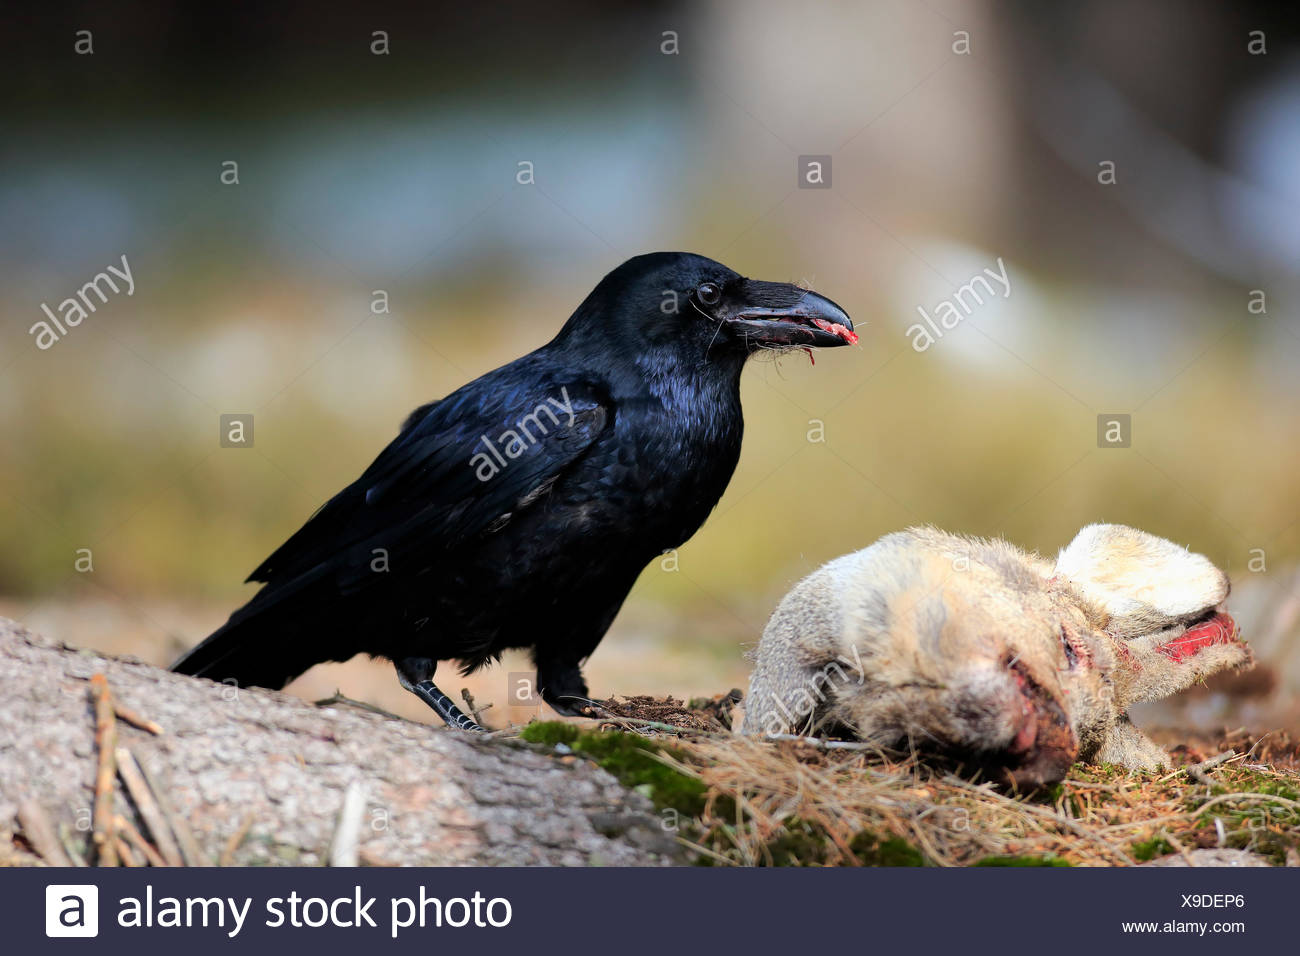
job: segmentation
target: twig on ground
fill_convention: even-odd
[[[1194,780],[1209,786],[1212,782],[1205,772],[1222,764],[1239,757],[1236,750],[1231,749],[1197,764],[1181,767],[1157,779],[1155,783],[1164,783],[1184,773]]]
[[[157,723],[140,715],[124,705],[119,701],[114,701],[114,710],[117,717],[125,722],[159,737],[164,734],[164,729]]]
[[[1254,743],[1245,755],[1243,759],[1248,760],[1253,756],[1255,752],[1266,739],[1273,735],[1274,731],[1269,731],[1260,736]]]
[[[223,867],[232,866],[235,854],[250,830],[254,820],[254,815],[250,813],[244,819],[238,828],[227,841],[220,855],[218,865]]]
[[[58,835],[61,846],[74,866],[79,867],[87,867],[87,862],[75,845],[70,828],[66,823],[60,823],[58,831]]]
[[[1291,800],[1273,794],[1253,792],[1239,792],[1220,795],[1195,808],[1194,813],[1199,814],[1203,813],[1209,808],[1216,805],[1234,800],[1250,800],[1276,803],[1296,811],[1300,811],[1300,801]]]
[[[175,813],[170,804],[165,787],[161,786],[147,764],[140,762],[136,762],[145,781],[156,800],[160,811],[175,837],[185,865],[193,867],[206,867],[214,865],[211,858],[204,852],[195,839],[185,818]]]
[[[116,856],[122,866],[134,868],[140,865],[135,856],[131,848],[122,835],[115,830],[112,840]]]
[[[114,821],[117,832],[121,834],[126,843],[142,854],[149,864],[155,867],[164,867],[168,865],[161,855],[143,836],[131,822],[120,813],[115,815]]]
[[[358,847],[366,800],[365,785],[357,779],[349,784],[345,793],[329,855],[329,866],[334,867],[356,867],[358,863]]]
[[[1190,777],[1200,783],[1210,786],[1213,782],[1206,772],[1239,756],[1235,750],[1231,749],[1214,757],[1187,768],[1187,772]]]
[[[112,695],[105,676],[100,672],[91,677],[90,682],[95,704],[95,736],[98,752],[98,763],[95,786],[95,799],[93,813],[93,841],[96,848],[96,864],[103,866],[115,866],[118,862],[118,844],[114,837],[114,800],[116,729]]]
[[[854,752],[878,752],[880,748],[877,745],[858,741],[851,741],[831,740],[813,737],[782,733],[771,733],[764,735],[764,739],[772,741],[790,742],[825,750],[838,750]]]
[[[676,836],[677,842],[682,846],[690,850],[708,857],[717,863],[728,866],[734,866],[736,862],[706,847],[691,841],[681,836]]]
[[[19,805],[16,816],[26,840],[39,857],[51,866],[67,867],[73,865],[58,840],[53,826],[43,807],[35,799],[29,799]]]
[[[1117,793],[1121,792],[1121,788],[1107,784],[1088,781],[1074,780],[1069,780],[1069,787],[1091,790],[1096,790],[1111,793]]]
[[[177,867],[185,865],[182,856],[169,827],[142,773],[138,762],[128,747],[121,746],[116,749],[117,769],[133,801],[167,865]]]
[[[469,688],[462,688],[462,698],[476,723],[483,727],[483,722],[482,713],[489,709],[493,706],[492,701],[480,707],[476,702]]]
[[[1188,848],[1179,840],[1175,834],[1167,829],[1161,831],[1160,835],[1167,842],[1181,855],[1188,867],[1196,867],[1195,859]]]
[[[350,698],[342,694],[341,689],[336,689],[335,693],[329,697],[313,701],[314,705],[318,707],[326,707],[340,704],[353,707],[391,719],[398,720],[405,719],[398,715],[390,712],[370,703]]]

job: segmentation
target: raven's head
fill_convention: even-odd
[[[749,279],[710,258],[688,253],[652,253],[631,258],[607,275],[570,320],[570,328],[578,324],[588,330],[593,323],[614,321],[624,326],[624,332],[643,342],[697,346],[712,355],[726,352],[742,357],[760,349],[831,347],[857,343],[851,320],[842,308],[829,299],[794,284]]]

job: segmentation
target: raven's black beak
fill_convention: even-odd
[[[840,306],[826,297],[791,284],[743,280],[732,299],[719,313],[725,327],[734,335],[753,345],[779,345],[803,347],[833,347],[856,343],[858,338],[848,315]]]

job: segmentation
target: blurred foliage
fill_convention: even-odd
[[[813,368],[804,353],[755,358],[743,384],[748,429],[741,464],[716,513],[680,554],[675,571],[652,562],[640,594],[670,603],[712,597],[737,606],[767,606],[793,579],[831,558],[908,524],[929,523],[970,534],[999,535],[1049,553],[1066,544],[1080,525],[1101,520],[1129,523],[1190,545],[1231,571],[1242,571],[1255,547],[1280,563],[1300,558],[1295,477],[1300,471],[1300,446],[1294,439],[1300,400],[1287,384],[1253,373],[1254,352],[1244,334],[1232,334],[1206,359],[1176,375],[1187,348],[1122,386],[1138,395],[1172,377],[1135,415],[1133,449],[1097,449],[1095,414],[1013,359],[993,368],[956,363],[943,353],[962,335],[978,341],[977,329],[960,327],[924,355],[910,350],[897,320],[872,321],[868,307],[861,349],[822,353]],[[70,587],[76,549],[92,548],[96,575],[109,587],[139,594],[185,594],[234,599],[244,575],[329,496],[357,475],[391,437],[408,409],[545,340],[560,322],[499,321],[508,304],[449,306],[461,318],[370,316],[362,300],[344,320],[328,316],[313,330],[308,320],[230,319],[245,335],[199,322],[172,342],[109,331],[120,319],[103,311],[52,350],[15,363],[5,385],[20,396],[2,421],[8,463],[0,482],[8,506],[0,514],[0,593],[35,594]],[[254,449],[217,448],[217,414],[256,408]],[[316,290],[319,301],[294,305],[298,314],[328,314],[327,290]],[[204,372],[203,351],[221,351]],[[1061,381],[1090,371],[1078,366]]]
[[[547,341],[600,275],[628,256],[658,248],[698,250],[755,277],[804,281],[844,304],[859,326],[861,348],[755,359],[744,380],[747,433],[740,467],[716,512],[670,567],[652,562],[621,620],[656,621],[655,607],[689,608],[692,627],[657,635],[658,649],[734,662],[735,642],[755,639],[774,601],[807,570],[908,524],[927,523],[1053,552],[1089,521],[1123,521],[1189,545],[1237,575],[1260,548],[1273,568],[1300,560],[1297,499],[1300,343],[1293,272],[1276,271],[1298,234],[1240,211],[1223,223],[1152,203],[1166,179],[1196,213],[1201,179],[1253,200],[1247,212],[1287,208],[1252,189],[1293,189],[1294,17],[1259,5],[1154,6],[1133,24],[1109,3],[964,7],[960,25],[979,37],[974,57],[953,57],[954,23],[927,5],[605,5],[572,3],[570,18],[521,2],[501,11],[438,3],[390,18],[392,57],[371,56],[369,10],[320,17],[314,5],[292,3],[278,14],[194,8],[111,19],[87,2],[47,16],[13,12],[1,33],[17,148],[0,153],[0,418],[0,594],[29,604],[79,594],[78,549],[92,549],[95,585],[140,606],[163,599],[225,609],[248,597],[242,577],[379,452],[409,410]],[[1117,101],[1196,153],[1190,180],[1151,163],[1168,157],[1136,146],[1115,190],[1099,194],[1090,172]],[[136,294],[112,300],[46,353],[26,332],[41,313],[124,252],[137,272]],[[1010,298],[982,307],[923,354],[909,348],[908,325],[1001,256],[1014,283]],[[1089,101],[1066,156],[1044,139],[1042,94],[1083,76],[1118,94]],[[833,189],[795,190],[796,155],[833,151]],[[218,448],[218,414],[254,412],[254,449]],[[1133,413],[1133,448],[1097,449],[1096,415]],[[1270,55],[1247,63],[1241,37],[1267,26]],[[73,29],[96,29],[94,57],[68,54]],[[1267,315],[1246,311],[1252,285],[1270,290]],[[515,183],[518,161],[537,161],[536,189]],[[240,186],[218,183],[222,161],[240,160]],[[388,290],[392,312],[371,314],[373,289]],[[1209,236],[1154,226],[1209,221]],[[664,30],[680,33],[679,53],[663,54]],[[793,60],[799,70],[752,67]]]

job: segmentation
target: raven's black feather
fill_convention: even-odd
[[[343,660],[361,651],[394,659],[460,660],[468,671],[512,648],[531,648],[538,667],[539,688],[549,702],[587,693],[578,667],[599,642],[643,567],[656,556],[685,542],[719,500],[737,463],[743,431],[738,379],[746,357],[760,343],[729,333],[723,312],[751,305],[798,304],[806,294],[792,286],[749,282],[717,262],[684,253],[660,253],[630,259],[599,283],[551,343],[413,412],[395,438],[357,480],[329,501],[249,576],[265,586],[220,629],[175,665],[179,672],[276,688],[319,661]],[[718,308],[704,308],[695,290],[710,282],[726,292]]]

